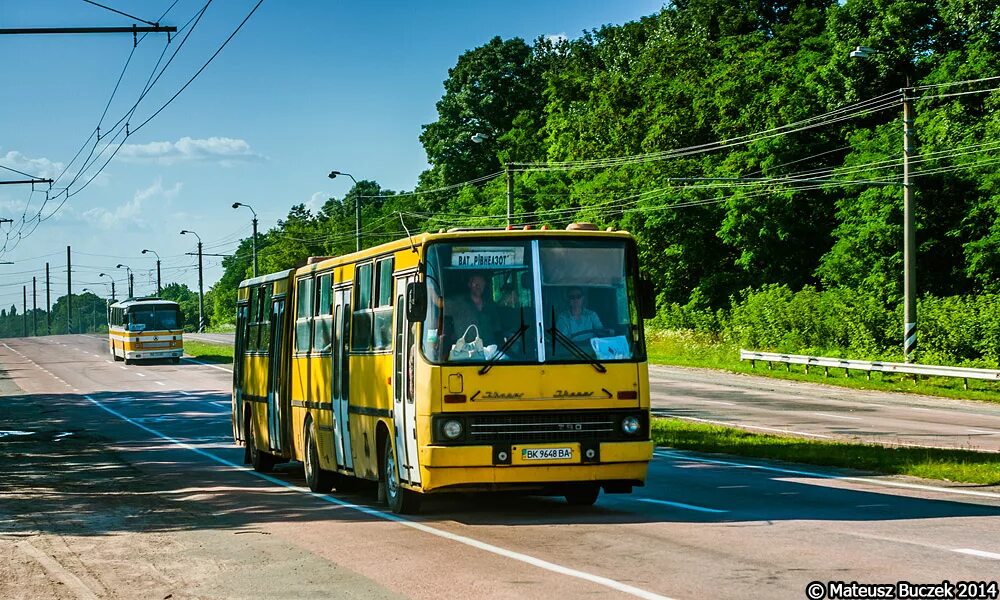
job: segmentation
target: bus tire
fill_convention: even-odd
[[[382,472],[379,482],[379,498],[383,498],[391,511],[398,514],[415,514],[419,512],[422,499],[422,495],[402,487],[398,477],[398,472],[396,468],[396,459],[392,441],[387,437],[384,443],[384,456]]]
[[[180,357],[173,357],[172,359],[172,363],[175,364],[175,365],[180,363]]]
[[[125,366],[126,365],[130,365],[134,362],[126,357],[123,358]]]
[[[250,455],[250,461],[255,471],[263,473],[268,473],[272,471],[276,461],[273,455],[257,448],[252,421],[245,434]]]
[[[594,504],[598,498],[600,491],[600,486],[596,484],[579,484],[567,488],[565,492],[565,496],[567,503],[573,506],[590,506]]]
[[[304,458],[303,462],[306,481],[311,491],[318,493],[325,493],[330,492],[333,487],[333,480],[332,473],[321,468],[317,445],[313,431],[313,423],[311,419],[306,422],[304,430]]]
[[[112,346],[112,352],[114,360],[114,361],[118,362],[123,360],[123,357],[119,357],[116,351],[116,347]]]

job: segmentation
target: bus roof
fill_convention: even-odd
[[[111,304],[110,307],[126,308],[138,306],[163,305],[179,306],[176,302],[154,297],[150,297],[148,298],[128,298]]]

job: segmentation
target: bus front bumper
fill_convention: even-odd
[[[652,441],[608,442],[599,444],[599,456],[595,462],[583,462],[581,444],[574,443],[513,446],[509,458],[510,464],[497,464],[496,448],[491,446],[426,446],[420,450],[420,462],[422,479],[420,487],[424,492],[434,491],[491,489],[495,490],[539,487],[556,487],[560,484],[588,482],[596,482],[604,484],[643,485],[654,446]],[[539,447],[570,448],[573,454],[572,462],[560,462],[556,460],[541,460],[536,463],[520,460],[525,448],[535,449]]]
[[[184,355],[182,347],[177,349],[155,350],[143,350],[127,351],[125,354],[125,358],[132,360],[149,360],[169,358],[178,358]]]

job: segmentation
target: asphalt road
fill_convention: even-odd
[[[1000,452],[1000,404],[939,398],[911,394],[868,391],[691,368],[650,366],[652,406],[656,414],[758,429],[763,432],[775,432],[830,439],[843,439],[901,445],[972,449],[983,451]]]
[[[192,363],[127,366],[109,361],[103,341],[81,335],[8,340],[0,345],[3,394],[0,401],[0,470],[0,597],[301,598],[315,597],[506,598],[648,597],[802,598],[810,581],[925,582],[997,579],[1000,561],[1000,490],[971,486],[943,486],[915,479],[861,476],[847,472],[658,449],[647,486],[628,496],[602,496],[595,507],[574,508],[557,499],[503,495],[437,497],[426,501],[423,515],[406,519],[387,514],[374,504],[374,493],[315,495],[306,491],[300,465],[285,465],[273,476],[259,475],[241,465],[242,450],[230,444],[228,371]]]
[[[652,365],[650,371],[652,405],[657,414],[757,429],[763,432],[787,433],[820,439],[843,439],[888,444],[970,449],[1000,453],[1000,404],[953,400],[911,394],[862,391],[834,386],[787,381],[750,375],[732,374],[712,370]],[[233,344],[233,334],[186,334],[188,338],[219,343]]]

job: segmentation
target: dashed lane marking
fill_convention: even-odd
[[[372,517],[389,521],[441,538],[459,543],[556,573],[586,581],[633,596],[650,600],[670,600],[668,597],[605,577],[574,569],[462,535],[449,532],[400,516],[342,500],[330,495],[315,493],[277,478],[253,470],[171,437],[138,422],[120,413],[89,396],[84,396],[91,402],[108,413],[176,446],[196,453],[233,470],[240,471],[264,480],[275,485],[287,488],[335,505],[362,513]]]
[[[1000,560],[1000,553],[996,553],[973,549],[955,549],[952,551],[959,553],[980,557],[985,558],[996,560]]]
[[[726,513],[730,511],[726,510],[716,509],[682,503],[650,498],[633,498],[634,500],[647,503],[664,505],[698,512],[711,513]]]

